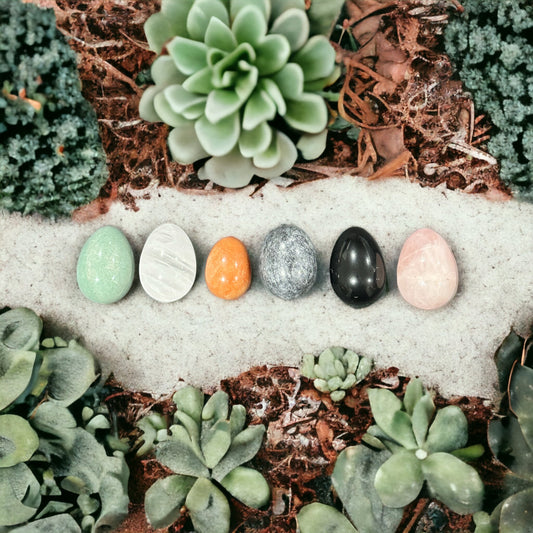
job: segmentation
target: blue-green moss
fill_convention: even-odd
[[[25,214],[38,213],[51,218],[69,216],[74,209],[95,199],[107,178],[107,168],[94,111],[82,95],[75,54],[57,28],[53,11],[14,0],[0,0],[0,208]],[[28,99],[34,101],[33,107]]]
[[[502,179],[517,195],[532,201],[533,197],[533,3],[529,0],[464,0],[465,13],[451,17],[445,33],[446,50],[466,87],[472,94],[478,110],[488,114],[495,127],[492,132],[487,150],[500,161]]]

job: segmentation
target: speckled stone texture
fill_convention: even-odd
[[[270,231],[265,239],[261,250],[259,266],[260,275],[264,284],[272,294],[286,300],[292,300],[307,292],[315,282],[317,274],[317,255],[314,247],[310,239],[304,231],[294,225],[282,225]]]

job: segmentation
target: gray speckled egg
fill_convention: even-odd
[[[274,295],[286,300],[297,298],[309,290],[315,282],[317,273],[317,254],[311,241],[304,231],[294,225],[281,225],[268,233],[263,243],[260,256],[259,271],[264,284]]]

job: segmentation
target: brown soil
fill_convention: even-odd
[[[246,407],[249,417],[248,424],[264,423],[267,428],[265,443],[251,464],[266,477],[272,491],[272,500],[268,508],[260,510],[250,509],[230,497],[232,513],[232,533],[287,533],[296,531],[296,515],[303,505],[316,501],[342,507],[331,490],[330,478],[338,453],[348,446],[360,443],[362,436],[372,421],[367,392],[367,387],[384,387],[402,395],[409,380],[398,375],[398,370],[394,368],[373,372],[340,403],[332,403],[329,396],[318,393],[309,380],[301,379],[297,369],[286,367],[257,367],[239,376],[222,382],[220,387],[228,393],[232,404],[239,403]],[[469,532],[475,530],[471,516],[458,516],[423,493],[420,498],[407,507],[398,532]],[[157,478],[170,473],[152,457],[138,458],[132,453],[129,458],[131,473],[130,488],[131,514],[118,531],[123,533],[153,532],[146,522],[143,506],[144,493]],[[134,423],[151,408],[169,415],[172,410],[170,397],[156,402],[146,395],[124,391],[111,396],[107,402],[111,410],[116,412],[124,434],[134,441],[139,435]],[[447,400],[438,395],[435,399],[436,406],[457,405],[464,411],[469,423],[470,444],[482,443],[487,451],[486,428],[492,413],[491,407],[480,398],[460,397]],[[502,482],[503,470],[488,451],[475,464],[487,488],[487,501],[496,498]],[[170,533],[183,533],[193,531],[185,510],[183,518],[166,530]]]
[[[342,132],[331,133],[326,152],[316,161],[298,163],[287,175],[298,183],[346,173],[376,178],[383,176],[399,176],[418,181],[425,186],[436,186],[445,183],[448,188],[488,194],[497,198],[508,197],[508,191],[499,179],[496,162],[482,150],[490,132],[490,124],[475,112],[473,103],[463,91],[460,82],[453,80],[450,60],[440,51],[442,31],[450,4],[436,0],[423,1],[347,0],[342,29],[334,34],[339,62],[344,65],[345,73],[334,89],[342,94],[338,110],[332,108],[332,115],[339,113],[361,129],[358,140],[353,142]],[[95,217],[109,208],[110,202],[118,199],[135,210],[135,198],[149,197],[156,186],[175,187],[182,190],[203,191],[208,183],[198,180],[194,165],[182,166],[170,160],[166,144],[167,126],[144,122],[138,118],[138,104],[154,54],[148,50],[142,26],[150,14],[158,10],[161,2],[105,0],[27,0],[55,10],[59,27],[79,55],[79,66],[84,95],[96,109],[102,139],[108,158],[110,177],[96,202],[76,212],[75,218],[83,220]],[[265,183],[257,179],[258,188]],[[350,32],[355,41],[348,39]]]

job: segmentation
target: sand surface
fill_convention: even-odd
[[[445,395],[466,394],[494,398],[496,374],[491,356],[512,326],[524,335],[533,316],[533,205],[514,201],[500,203],[443,189],[424,189],[403,180],[369,181],[347,177],[314,182],[288,190],[268,184],[252,198],[250,189],[219,195],[191,195],[169,190],[154,190],[149,200],[139,200],[137,213],[116,203],[108,214],[85,225],[68,221],[53,223],[30,217],[0,213],[0,306],[30,306],[63,334],[79,338],[97,356],[105,373],[113,372],[126,386],[159,394],[171,392],[180,378],[205,389],[217,385],[219,380],[261,364],[298,366],[304,351],[318,353],[328,345],[342,345],[374,358],[378,367],[397,366],[403,374],[420,376],[427,385],[437,385]],[[121,302],[105,306],[87,301],[76,287],[76,261],[85,240],[98,228],[109,223],[122,229],[131,242],[137,259],[150,232],[164,222],[175,222],[187,232],[195,247],[199,266],[197,280],[191,292],[181,301],[164,305],[150,299],[136,279],[128,296]],[[307,232],[319,253],[319,273],[316,286],[307,296],[288,302],[272,296],[255,276],[250,291],[238,301],[220,301],[208,292],[203,279],[203,268],[211,246],[221,237],[232,235],[245,242],[255,268],[262,241],[269,230],[283,223],[295,224]],[[404,240],[420,227],[429,227],[440,233],[453,248],[459,267],[460,283],[458,295],[446,308],[431,312],[414,309],[404,302],[395,286],[395,265]],[[344,305],[330,288],[328,269],[332,246],[342,231],[353,225],[364,227],[378,241],[387,262],[390,292],[371,307],[357,310]]]

